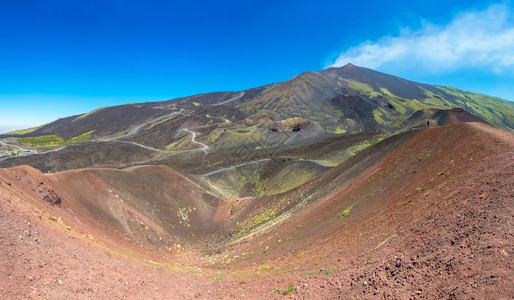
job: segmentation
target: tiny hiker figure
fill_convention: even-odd
[[[427,120],[427,127],[429,127],[429,120]]]

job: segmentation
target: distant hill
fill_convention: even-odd
[[[253,150],[266,149],[269,155],[279,148],[307,145],[334,136],[368,135],[379,136],[414,128],[425,128],[428,120],[433,127],[458,122],[481,121],[503,129],[514,130],[514,103],[503,99],[443,86],[437,86],[419,83],[353,65],[348,64],[342,67],[303,73],[286,81],[237,92],[214,92],[159,102],[137,103],[100,108],[85,114],[63,118],[35,128],[4,134],[0,138],[17,137],[21,146],[28,148],[49,149],[87,140],[104,142],[129,143],[153,151],[159,157],[177,156],[181,153],[193,154],[240,149]],[[119,161],[114,152],[103,155],[102,161]],[[102,149],[113,147],[98,147]]]
[[[427,116],[416,112],[431,109],[441,109],[446,110],[458,107],[495,126],[510,130],[514,130],[514,103],[498,98],[448,87],[418,83],[357,66],[349,64],[339,68],[331,68],[321,71],[303,73],[287,81],[239,92],[218,92],[191,96],[167,101],[141,104],[137,103],[103,108],[81,115],[64,118],[48,124],[21,136],[34,136],[56,134],[64,138],[70,138],[94,130],[93,136],[98,137],[119,133],[127,128],[170,113],[174,107],[187,109],[193,115],[200,111],[207,113],[212,109],[214,115],[226,114],[222,108],[229,107],[236,110],[241,119],[260,120],[266,117],[276,120],[298,117],[309,119],[319,124],[329,133],[333,131],[351,133],[367,130],[372,131],[397,129],[409,126],[415,126]]]

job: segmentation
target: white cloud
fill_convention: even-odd
[[[403,30],[400,36],[386,36],[375,42],[367,41],[356,47],[351,48],[341,53],[332,66],[339,67],[351,62],[356,65],[372,68],[377,68],[388,65],[400,65],[404,68],[420,68],[433,72],[449,71],[463,68],[474,67],[486,68],[494,72],[500,72],[514,69],[514,14],[511,6],[495,4],[485,10],[468,12],[458,15],[447,25],[424,24],[419,30]]]

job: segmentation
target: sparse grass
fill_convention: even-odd
[[[469,92],[449,87],[438,87],[439,89],[456,97],[455,101],[458,106],[482,118],[486,121],[498,127],[506,129],[512,130],[512,125],[506,125],[509,124],[514,124],[514,105],[512,102],[502,99],[477,93]]]
[[[268,88],[263,91],[262,90],[262,94],[269,92],[271,90],[277,86],[279,85],[277,84],[276,84],[272,85],[272,86]]]
[[[287,295],[294,292],[294,286],[291,284],[290,284],[287,289],[275,288],[272,294],[278,294]]]
[[[285,295],[287,295],[293,292],[294,292],[294,287],[292,284],[290,285],[289,286],[285,291],[284,290],[282,294]]]
[[[357,144],[342,150],[337,151],[329,154],[320,159],[322,161],[331,166],[336,166],[340,164],[351,157],[356,155],[359,152],[377,143],[383,139],[379,138],[377,139],[366,140]]]
[[[308,274],[313,275],[317,274],[321,271],[318,270],[316,270],[311,272]]]
[[[383,120],[384,112],[383,113],[382,109],[375,109],[374,111],[373,109],[373,114],[375,121],[379,123],[380,124],[385,125],[386,123],[384,119]]]
[[[145,130],[148,130],[154,127],[170,120],[174,118],[176,116],[174,115],[169,117],[168,117],[153,123]]]
[[[411,202],[413,201],[409,199],[409,200],[398,202],[397,205],[398,207],[406,205],[410,203]]]
[[[326,270],[325,271],[325,275],[328,275],[332,273],[332,272],[337,268],[333,267],[331,268],[330,268]]]
[[[266,270],[270,269],[270,266],[266,263],[263,264],[258,267],[258,270]]]
[[[237,148],[242,145],[248,144],[259,145],[263,147],[270,147],[274,146],[267,141],[265,137],[260,130],[249,129],[229,129],[224,132],[216,141],[215,146],[221,149]]]
[[[102,107],[100,108],[99,108],[90,112],[83,114],[79,116],[72,121],[73,122],[83,119],[89,116],[106,108],[107,107]]]
[[[345,134],[347,131],[345,127],[341,125],[337,125],[339,126],[328,126],[327,125],[326,130],[328,133],[337,134]]]
[[[6,135],[22,135],[30,133],[35,131],[47,125],[48,124],[46,124],[36,127],[34,127],[26,129],[18,130],[6,133]]]
[[[348,85],[349,87],[360,93],[367,95],[371,98],[375,98],[382,93],[375,91],[372,87],[365,83],[358,82],[353,80],[346,79],[344,80]]]
[[[347,216],[350,212],[352,208],[351,206],[348,208],[339,215],[340,220],[341,219]]]
[[[392,238],[396,237],[397,235],[398,234],[393,234],[393,235],[387,238],[374,248],[376,249],[380,248],[382,246],[386,243]]]
[[[262,180],[259,175],[256,180],[252,181],[256,183],[256,187],[255,192],[260,195],[270,195],[282,193],[293,189],[315,178],[319,174],[312,170],[306,169],[308,170],[300,170],[293,172],[287,172],[282,176],[280,180],[275,180],[268,183],[268,180]]]
[[[79,136],[68,139],[64,139],[56,135],[47,135],[35,137],[30,137],[18,138],[18,142],[21,144],[27,145],[32,148],[53,147],[67,145],[72,143],[85,141],[91,138],[91,134],[95,131],[93,130]]]
[[[367,259],[364,263],[364,265],[367,265],[372,262],[372,261],[374,257],[374,253],[370,253],[370,254]]]
[[[191,140],[192,139],[188,136],[190,135],[187,135],[185,136],[179,140],[176,141],[170,144],[165,147],[166,150],[179,150],[187,148]]]

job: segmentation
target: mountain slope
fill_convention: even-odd
[[[415,119],[411,117],[409,122],[404,122],[417,111],[429,109],[448,109],[456,107],[462,108],[496,126],[509,129],[514,129],[514,103],[496,98],[446,87],[441,87],[418,83],[349,64],[340,68],[331,68],[317,72],[307,72],[295,77],[288,81],[277,85],[263,93],[251,101],[241,105],[241,109],[251,113],[269,114],[278,119],[297,116],[321,123],[326,128],[331,124],[346,132],[388,130],[416,126],[418,122],[425,119]]]
[[[368,124],[370,130],[397,128],[399,123],[418,110],[427,109],[447,109],[459,107],[496,126],[514,130],[514,106],[511,102],[497,98],[452,88],[418,83],[349,64],[340,68],[330,68],[322,71],[306,72],[284,82],[238,92],[219,92],[198,95],[160,102],[139,104],[130,104],[99,109],[89,113],[58,120],[25,135],[30,136],[56,134],[66,139],[94,130],[94,136],[99,137],[119,133],[145,121],[168,114],[179,108],[187,109],[192,114],[205,112],[220,106],[229,106],[241,111],[249,121],[261,118],[267,115],[267,119],[280,120],[297,116],[319,122],[327,126],[332,123],[346,129],[348,133],[366,129],[365,124],[359,124],[362,120],[367,121],[367,117],[372,116],[375,122]],[[403,126],[415,125],[403,122]],[[358,123],[352,127],[349,123]]]
[[[341,165],[290,191],[277,195],[220,201],[177,172],[162,166],[135,167],[125,170],[87,169],[45,175],[29,167],[0,169],[1,254],[2,295],[30,297],[34,291],[38,297],[100,297],[111,295],[126,297],[180,296],[188,298],[253,297],[279,294],[286,290],[294,297],[327,299],[341,297],[388,298],[415,297],[438,298],[466,298],[470,297],[512,298],[514,291],[509,283],[513,275],[510,254],[512,250],[512,195],[514,134],[479,123],[458,123],[405,134],[387,139],[363,151]]]

